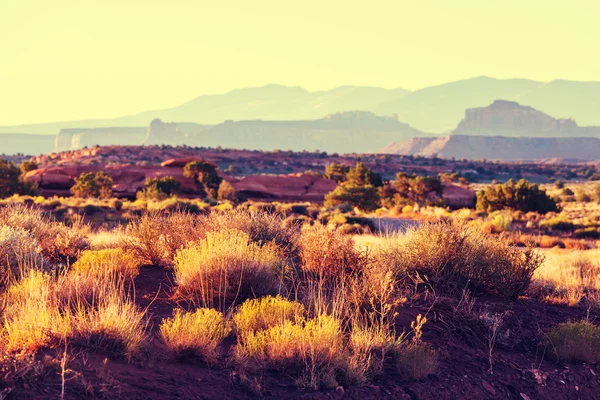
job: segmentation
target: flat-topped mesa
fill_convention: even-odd
[[[557,159],[568,159],[574,162],[599,160],[600,138],[582,137],[555,137],[551,138],[535,137],[517,137],[474,135],[451,135],[449,136],[416,138],[412,140],[393,143],[382,150],[383,153],[423,156],[427,157],[436,156],[444,158],[471,159],[482,159],[508,161],[523,161]]]
[[[465,111],[465,116],[454,131],[453,134],[484,135],[543,137],[574,136],[595,136],[600,135],[600,127],[580,128],[573,119],[557,119],[550,116],[529,106],[523,106],[516,102],[503,100],[496,100],[490,106],[477,108],[470,108]]]
[[[143,142],[144,145],[151,145],[155,144],[162,145],[180,145],[185,143],[186,135],[178,128],[176,123],[166,123],[159,119],[153,119],[146,131],[146,136]]]

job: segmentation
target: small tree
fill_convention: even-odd
[[[29,194],[31,190],[29,190],[28,185],[24,184],[20,177],[21,173],[20,169],[11,162],[0,158],[0,197],[4,198],[16,194]],[[33,186],[31,189],[35,189]]]
[[[28,172],[39,169],[38,168],[38,164],[33,161],[25,161],[20,165],[20,169],[23,176],[27,174]]]
[[[225,180],[223,180],[220,185],[218,191],[218,200],[227,200],[233,202],[238,202],[243,201],[242,197],[235,187],[229,182]]]
[[[383,184],[382,179],[380,175],[373,172],[365,166],[362,162],[358,162],[352,169],[351,167],[346,175],[345,182],[351,185],[362,186],[366,186],[370,185],[376,187],[381,187]]]
[[[163,200],[180,192],[181,183],[171,176],[166,176],[161,178],[154,178],[146,180],[144,189],[137,193],[137,198],[144,200]]]
[[[442,202],[443,188],[442,182],[440,176],[434,177],[428,176],[408,175],[404,173],[398,173],[395,180],[391,181],[390,185],[395,193],[392,198],[393,202],[397,204],[407,203],[426,204],[432,204]]]
[[[326,168],[324,176],[325,178],[333,180],[339,183],[346,181],[346,176],[351,167],[343,164],[334,163],[330,163]]]
[[[491,185],[477,194],[477,210],[481,211],[490,212],[506,209],[516,210],[526,212],[538,212],[542,214],[559,211],[559,207],[555,199],[547,195],[546,191],[540,189],[538,185],[530,183],[526,180],[522,179],[516,183],[511,179],[505,184],[501,184]]]
[[[202,191],[212,198],[217,198],[219,186],[223,179],[218,175],[216,166],[210,162],[204,161],[194,161],[185,165],[184,170],[184,176],[189,179],[193,179],[197,184],[199,191]]]
[[[104,199],[112,197],[113,180],[109,175],[103,172],[85,172],[75,179],[75,183],[71,188],[71,192],[75,197],[86,198],[100,198]]]
[[[371,185],[363,185],[363,186],[344,183],[326,195],[324,205],[327,207],[337,206],[343,204],[348,204],[364,211],[374,211],[379,207],[380,201],[380,196],[377,188]]]
[[[380,204],[380,194],[377,187],[382,185],[381,177],[371,171],[362,163],[358,162],[355,167],[349,169],[344,182],[325,197],[325,206],[329,207],[347,204],[365,211],[372,211],[378,208]],[[333,170],[339,167],[332,167]]]

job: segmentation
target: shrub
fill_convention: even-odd
[[[584,239],[600,239],[600,228],[594,227],[586,227],[588,228],[576,229],[574,232],[574,236],[575,238]]]
[[[491,218],[492,232],[497,233],[504,232],[510,230],[512,225],[513,219],[510,215],[502,214],[496,214]]]
[[[165,267],[172,265],[173,258],[177,250],[181,248],[191,241],[196,240],[203,235],[197,228],[197,218],[192,215],[181,212],[175,212],[168,215],[164,215],[158,212],[150,212],[143,215],[140,219],[133,221],[127,226],[123,240],[125,248],[134,254],[140,263],[149,263],[153,265]]]
[[[402,380],[420,380],[435,372],[437,365],[438,353],[431,344],[419,341],[409,341],[400,344],[394,353],[395,357],[397,370]]]
[[[395,180],[391,181],[386,191],[386,195],[391,198],[392,204],[399,205],[403,205],[407,203],[423,205],[431,205],[443,203],[443,187],[442,182],[439,176],[421,176],[414,174],[410,175],[401,172],[397,174]]]
[[[304,306],[300,303],[285,299],[280,296],[273,297],[269,296],[258,299],[251,299],[244,302],[237,310],[233,316],[233,320],[237,332],[242,335],[266,329],[279,324],[282,324],[287,321],[296,321],[304,317],[305,311]]]
[[[193,312],[182,312],[179,308],[175,311],[173,317],[162,321],[160,328],[161,336],[168,350],[179,357],[190,355],[194,355],[202,357],[205,361],[210,363],[215,361],[217,357],[217,346],[228,336],[231,331],[230,325],[221,313],[213,309],[205,308],[200,308]]]
[[[288,321],[261,331],[251,332],[241,337],[234,350],[235,357],[240,362],[253,368],[275,368],[284,370],[296,377],[298,386],[315,389],[338,386],[335,377],[340,358],[343,353],[343,337],[340,321],[328,315],[321,315],[315,318],[303,321]]]
[[[28,269],[42,266],[43,260],[41,253],[41,248],[36,240],[30,232],[20,228],[15,228],[5,225],[0,227],[0,269],[3,279],[7,279],[11,277],[18,278]]]
[[[338,277],[351,272],[360,267],[360,255],[354,246],[353,240],[348,236],[337,230],[334,230],[319,224],[303,229],[299,240],[301,267],[304,272],[310,275],[314,276],[331,278]]]
[[[144,186],[144,190],[137,192],[137,198],[141,200],[156,200],[161,201],[166,199],[179,193],[181,188],[181,183],[171,176],[166,176],[161,178],[154,178],[146,180]]]
[[[75,184],[70,188],[71,192],[75,197],[84,198],[110,198],[112,195],[113,180],[109,175],[103,172],[85,172],[75,179]]]
[[[3,323],[2,335],[5,348],[7,352],[18,352],[31,353],[54,342],[61,337],[69,337],[72,333],[71,318],[60,310],[59,303],[54,290],[54,283],[51,276],[38,270],[30,270],[21,281],[17,282],[8,288],[5,301],[6,306],[3,312]]]
[[[211,198],[213,199],[217,198],[217,190],[219,189],[222,179],[218,174],[216,165],[207,161],[192,161],[185,165],[183,171],[184,177],[194,180],[198,186],[199,191],[203,192]]]
[[[86,307],[82,305],[75,313],[74,325],[75,329],[74,338],[84,340],[88,345],[103,348],[118,354],[123,353],[126,357],[130,358],[139,352],[147,339],[146,328],[148,323],[144,311],[140,310],[135,303],[119,294],[114,292],[109,295],[98,298],[93,307]]]
[[[555,355],[559,361],[570,362],[582,362],[591,363],[600,361],[600,328],[597,326],[587,321],[573,322],[562,323],[549,333],[549,340]]]
[[[408,230],[405,235],[398,238],[398,251],[402,256],[394,259],[396,274],[419,275],[435,288],[460,293],[467,287],[500,296],[515,297],[523,293],[530,282],[534,272],[543,263],[543,257],[532,249],[521,250],[510,245],[506,239],[498,238],[462,222],[440,222],[426,224]]]
[[[118,276],[124,279],[132,279],[137,276],[139,269],[138,262],[132,253],[117,249],[90,250],[84,251],[73,265],[72,269],[74,273],[86,274],[99,279],[114,276]]]
[[[224,201],[224,200],[229,201],[236,203],[244,200],[243,198],[229,181],[223,180],[220,184],[218,188],[217,196],[219,200]]]
[[[28,182],[21,179],[21,170],[12,162],[0,159],[0,198],[8,197],[14,194],[35,194],[36,190],[36,186]]]
[[[69,226],[63,224],[52,220],[43,214],[41,210],[30,206],[18,205],[11,205],[0,210],[0,225],[7,225],[11,227],[23,229],[30,232],[40,245],[44,258],[54,264],[58,264],[74,260],[78,257],[79,253],[89,247],[89,243],[85,235],[88,228],[79,222]]]
[[[222,307],[224,301],[231,301],[269,294],[276,293],[280,285],[284,268],[279,249],[272,243],[268,243],[262,246],[251,242],[249,235],[241,231],[232,229],[227,229],[219,231],[207,233],[206,238],[192,243],[177,252],[174,265],[176,283],[179,285],[179,291],[182,296],[201,300],[203,305],[211,305],[216,298]]]
[[[542,220],[539,225],[540,227],[549,229],[553,230],[564,231],[568,232],[573,231],[576,227],[576,225],[565,217],[563,216],[556,216],[546,220]]]
[[[511,179],[505,184],[499,184],[487,186],[485,190],[480,191],[477,195],[477,210],[488,212],[499,211],[505,209],[519,210],[525,212],[536,211],[542,214],[559,211],[559,207],[554,199],[547,195],[545,191],[540,189],[538,185],[530,183],[523,179],[516,183]]]
[[[51,345],[65,339],[81,341],[91,346],[104,348],[118,353],[122,352],[129,357],[138,352],[146,339],[146,327],[145,312],[139,310],[133,302],[126,299],[116,290],[106,291],[94,297],[93,306],[84,303],[70,304],[63,303],[61,296],[62,285],[49,275],[37,270],[31,270],[22,280],[9,287],[6,294],[2,336],[7,352],[34,352],[43,347]]]
[[[324,207],[334,207],[346,204],[364,211],[373,211],[380,207],[380,197],[377,188],[371,185],[367,185],[361,186],[344,183],[336,188],[325,196]]]
[[[390,328],[386,325],[377,324],[377,323],[369,325],[359,323],[355,323],[350,334],[348,346],[349,348],[349,353],[346,357],[343,373],[349,384],[364,384],[371,376],[379,374],[384,371],[384,366],[388,353],[392,351],[397,347],[398,343]]]
[[[273,243],[282,250],[286,257],[291,258],[295,257],[297,252],[296,242],[299,235],[299,230],[297,226],[291,225],[286,225],[282,217],[273,213],[261,212],[253,212],[246,210],[235,209],[237,210],[225,212],[213,212],[200,222],[204,232],[218,231],[226,229],[235,229],[244,232],[249,235],[251,241],[261,246],[269,243]]]

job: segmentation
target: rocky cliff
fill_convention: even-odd
[[[91,147],[97,145],[103,146],[110,145],[138,145],[142,143],[146,136],[147,127],[112,127],[110,128],[78,129],[62,129],[55,137],[55,145],[53,150],[58,152],[62,151],[79,149],[85,147]]]
[[[487,107],[466,109],[464,118],[453,132],[454,134],[473,135],[543,137],[571,137],[600,136],[600,127],[579,127],[573,119],[556,119],[531,107],[521,105],[515,101],[497,100]]]
[[[587,138],[583,137],[571,138],[547,138],[487,136],[461,135],[451,135],[440,137],[421,137],[406,141],[396,142],[386,147],[381,151],[384,153],[427,156],[436,156],[444,158],[501,160],[508,161],[524,160],[567,159],[574,161],[591,161],[600,159],[600,138]]]

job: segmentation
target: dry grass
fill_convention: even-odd
[[[61,278],[57,278],[37,270],[30,270],[26,276],[9,287],[3,298],[4,312],[3,328],[0,337],[7,351],[30,353],[65,340],[76,340],[87,346],[101,347],[129,357],[139,352],[146,338],[146,329],[145,312],[139,310],[132,300],[126,299],[119,291],[106,290],[90,304],[79,302],[65,302]],[[112,286],[105,284],[105,289]]]
[[[125,249],[131,251],[138,259],[140,263],[151,264],[164,267],[170,267],[173,263],[173,258],[178,249],[184,247],[187,243],[203,237],[203,232],[198,229],[198,217],[184,212],[176,212],[166,215],[160,212],[150,212],[145,214],[139,219],[132,222],[127,226],[123,240]]]
[[[335,278],[352,273],[356,269],[361,267],[360,253],[356,250],[355,245],[351,237],[331,227],[315,224],[317,225],[307,227],[303,230],[298,242],[300,249],[301,267],[303,272],[312,277]]]
[[[5,225],[17,229],[22,229],[28,231],[36,239],[40,246],[45,259],[55,264],[60,264],[73,262],[79,256],[80,252],[88,248],[89,244],[86,236],[89,232],[89,227],[82,223],[80,219],[75,221],[70,227],[53,220],[44,214],[41,210],[31,206],[26,206],[19,204],[12,204],[0,210],[0,225]]]
[[[88,275],[96,278],[101,279],[115,275],[125,280],[130,280],[136,277],[139,272],[139,265],[137,260],[132,253],[118,249],[88,250],[83,252],[77,261],[73,264],[72,269],[73,273]]]
[[[227,229],[220,231],[207,233],[206,238],[190,244],[176,253],[174,271],[179,294],[187,298],[199,300],[203,306],[211,306],[218,302],[218,309],[223,309],[226,303],[269,294],[276,294],[281,286],[284,269],[284,263],[279,249],[272,243],[267,243],[262,246],[250,241],[248,234],[238,230]]]
[[[42,267],[44,259],[41,253],[41,247],[33,235],[24,229],[7,226],[0,226],[0,270],[4,280],[21,277],[25,272],[27,268],[34,267]]]
[[[441,222],[424,224],[416,228],[407,229],[406,233],[389,236],[387,247],[391,265],[396,275],[405,275],[415,282],[423,279],[430,288],[459,294],[466,288],[500,296],[515,297],[523,293],[530,281],[534,272],[543,263],[543,257],[536,251],[532,249],[523,250],[512,246],[505,240],[497,237],[461,222]]]
[[[249,332],[241,337],[234,350],[237,361],[247,366],[258,368],[271,368],[284,369],[290,373],[297,372],[296,378],[298,386],[314,389],[336,386],[335,373],[343,353],[343,337],[340,321],[330,316],[322,315],[315,318],[296,322],[288,321],[257,332]]]
[[[600,250],[571,250],[553,249],[545,252],[546,260],[534,275],[535,284],[530,291],[534,295],[542,297],[549,301],[557,303],[563,303],[573,306],[578,304],[585,298],[596,303],[600,302]]]
[[[183,357],[189,355],[194,355],[199,356],[208,363],[214,363],[217,359],[217,346],[231,333],[231,327],[229,322],[224,318],[223,314],[213,309],[205,308],[200,308],[193,312],[183,312],[179,309],[176,310],[172,318],[163,320],[160,326],[160,334],[167,348],[167,350],[179,357]]]
[[[9,287],[4,298],[4,308],[2,338],[7,352],[22,352],[29,353],[56,342],[62,338],[70,337],[73,332],[72,319],[70,315],[63,313],[59,306],[60,302],[56,293],[54,282],[51,276],[38,270],[31,270],[21,280]]]
[[[202,220],[202,229],[206,232],[212,232],[227,229],[235,229],[243,232],[247,234],[252,242],[262,245],[272,243],[282,250],[284,255],[288,258],[295,258],[297,251],[297,242],[299,231],[297,226],[286,224],[283,218],[279,215],[273,213],[236,209],[225,212],[213,212]]]
[[[118,354],[124,354],[128,359],[140,352],[147,339],[146,329],[148,323],[146,319],[145,311],[141,310],[134,302],[118,293],[114,293],[98,300],[93,307],[81,306],[75,313],[74,325],[75,329],[74,338],[84,340],[86,345],[106,349]]]
[[[288,300],[280,296],[273,297],[268,296],[258,299],[251,299],[246,301],[240,305],[233,316],[233,322],[239,335],[243,335],[267,329],[273,326],[282,324],[288,321],[296,321],[303,318],[305,314],[305,309],[303,305],[297,302]]]

